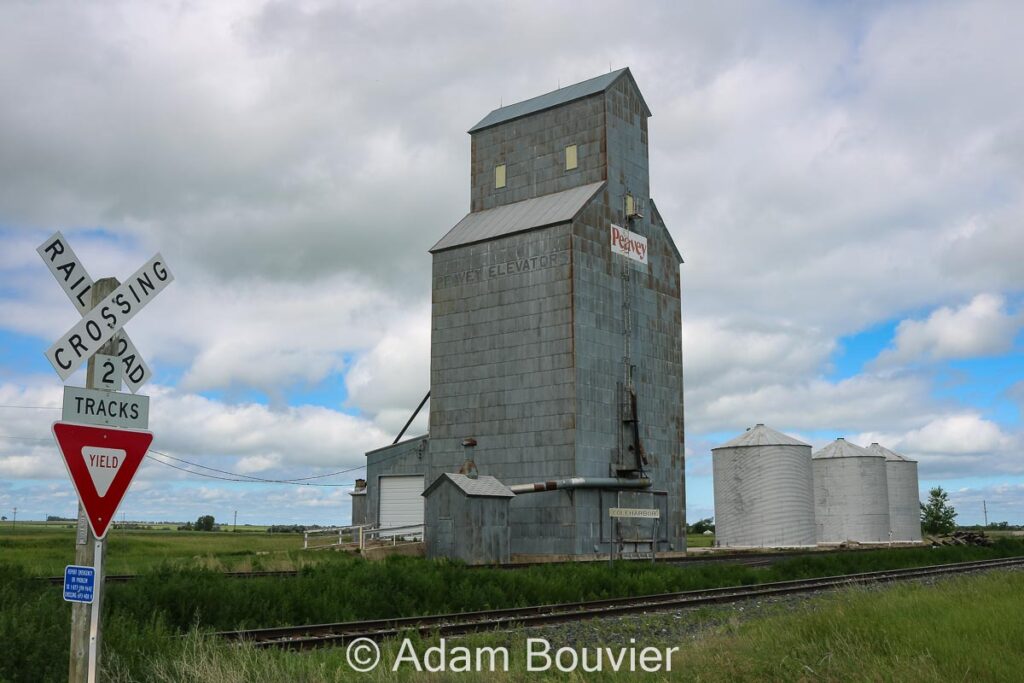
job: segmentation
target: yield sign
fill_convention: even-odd
[[[148,431],[84,425],[65,422],[54,422],[53,432],[72,480],[96,538],[103,538],[135,474],[153,439],[153,433]]]

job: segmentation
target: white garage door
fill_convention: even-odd
[[[422,525],[424,518],[424,500],[421,494],[424,489],[424,477],[420,475],[414,476],[389,476],[380,478],[380,501],[379,505],[380,513],[379,522],[381,528],[412,525]],[[422,533],[422,527],[418,532],[414,530],[405,530],[398,532],[401,536]]]

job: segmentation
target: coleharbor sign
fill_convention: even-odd
[[[611,246],[612,252],[618,254],[647,266],[648,260],[647,239],[643,236],[612,223],[611,228]]]
[[[609,508],[609,516],[613,518],[637,518],[660,519],[660,509],[615,508]]]

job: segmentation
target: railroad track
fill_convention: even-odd
[[[503,630],[556,624],[612,616],[660,611],[819,591],[848,586],[913,579],[1024,565],[1024,557],[990,560],[871,572],[828,577],[635,597],[452,614],[327,624],[219,632],[214,635],[227,640],[247,643],[258,648],[304,649],[343,644],[357,638],[383,639],[413,632],[426,636],[432,635],[449,636],[484,631]]]

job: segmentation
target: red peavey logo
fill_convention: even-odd
[[[611,242],[613,252],[621,254],[642,263],[646,263],[647,251],[647,242],[645,237],[638,235],[613,224],[611,227]]]

